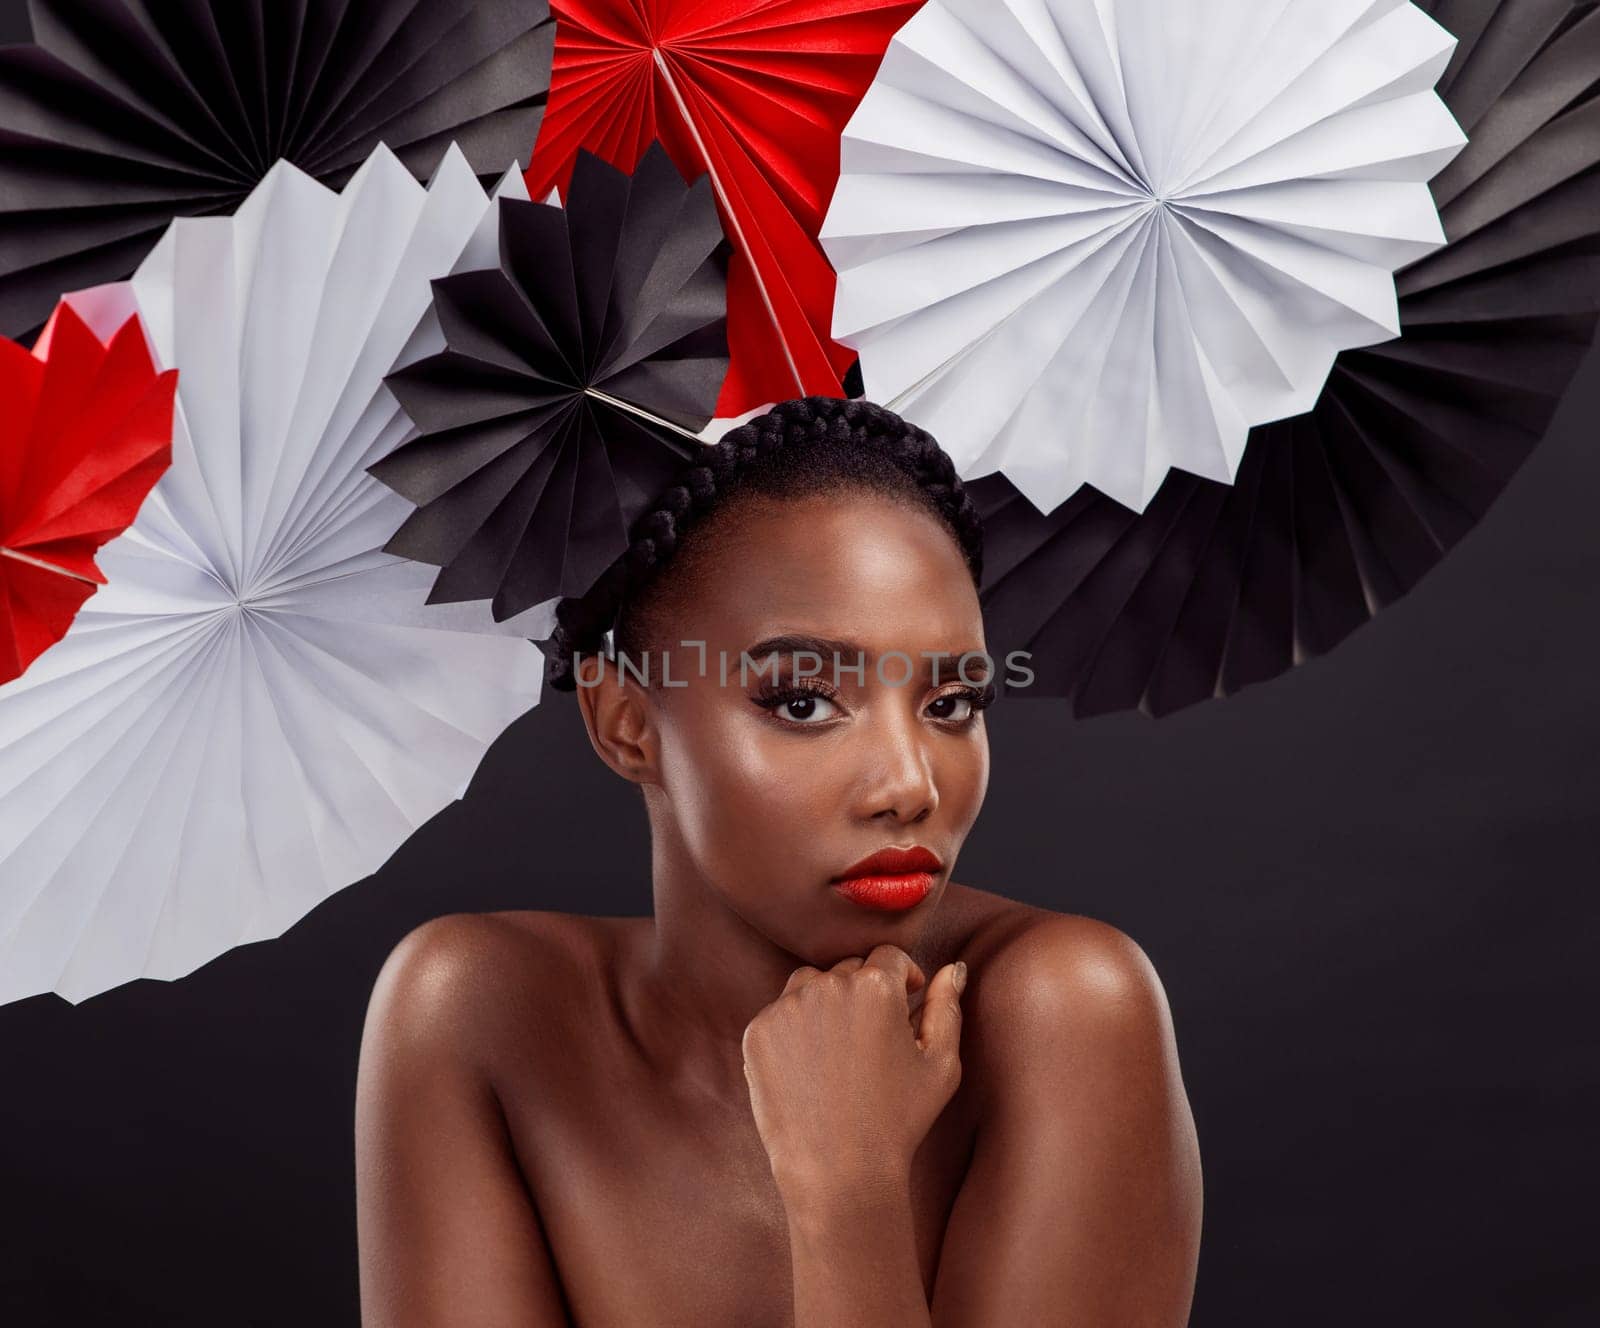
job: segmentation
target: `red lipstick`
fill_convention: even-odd
[[[908,848],[886,848],[874,853],[848,868],[829,882],[844,896],[865,907],[885,911],[899,911],[911,908],[922,901],[932,889],[934,876],[942,867],[940,859],[926,848],[915,846]]]

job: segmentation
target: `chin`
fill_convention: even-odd
[[[863,908],[847,900],[839,899],[840,907],[849,911],[838,921],[837,930],[829,927],[827,950],[836,952],[826,961],[830,965],[850,956],[864,957],[877,944],[891,944],[907,950],[929,923],[939,895],[933,894],[917,906],[901,911],[876,911]],[[813,937],[813,948],[823,949]],[[821,968],[821,963],[810,961]]]

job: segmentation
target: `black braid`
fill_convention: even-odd
[[[729,433],[686,466],[630,530],[631,544],[585,596],[562,599],[557,606],[555,632],[542,648],[547,656],[547,683],[560,691],[576,690],[575,655],[601,651],[606,632],[615,626],[614,646],[632,653],[646,587],[653,585],[688,533],[739,491],[783,497],[849,486],[902,494],[918,502],[944,523],[960,547],[976,586],[982,577],[982,529],[979,515],[948,456],[929,434],[883,407],[864,400],[810,397],[784,402]]]

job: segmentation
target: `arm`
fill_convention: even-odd
[[[362,1322],[370,1328],[420,1328],[468,1323],[485,1328],[552,1328],[569,1323],[541,1225],[519,1168],[488,1067],[495,1006],[487,975],[504,969],[505,956],[496,957],[499,924],[488,918],[458,915],[434,920],[410,933],[391,954],[377,980],[367,1014],[358,1075],[356,1114],[357,1204]]]
[[[861,1184],[836,1191],[810,1191],[790,1186],[783,1194],[788,1221],[794,1292],[795,1328],[874,1328],[891,1323],[897,1328],[931,1328],[929,1309],[915,1245],[909,1178],[886,1175],[879,1184]]]
[[[784,1206],[788,1224],[795,1328],[915,1328],[931,1324],[916,1244],[910,1194],[912,1155],[960,1084],[960,995],[964,977],[948,964],[929,981],[904,951],[884,943],[865,958],[847,957],[825,973],[806,965],[794,972],[777,1000],[762,1010],[746,1029],[743,1049],[753,1111]],[[913,1029],[909,999],[917,990],[925,995]]]
[[[1066,916],[1035,927],[974,974],[969,1009],[969,1059],[982,1056],[980,1123],[973,1159],[946,1229],[931,1318],[940,1328],[1006,1323],[1103,1328],[1182,1328],[1188,1321],[1198,1255],[1202,1188],[1196,1135],[1181,1078],[1171,1019],[1161,983],[1140,949],[1115,929]]]

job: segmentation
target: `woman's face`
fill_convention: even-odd
[[[644,699],[657,731],[655,786],[646,793],[672,847],[743,919],[785,949],[821,967],[885,941],[908,948],[935,911],[987,790],[988,748],[983,713],[974,704],[990,681],[979,601],[959,547],[933,516],[888,498],[864,493],[844,498],[748,499],[720,514],[699,543],[686,544],[662,602],[672,639],[660,642],[672,672],[659,676],[660,654],[646,660],[657,684]],[[866,907],[832,887],[833,880],[878,849],[914,846],[930,850],[940,862],[930,893],[912,907],[891,911]],[[764,644],[778,638],[818,637],[815,656]]]

